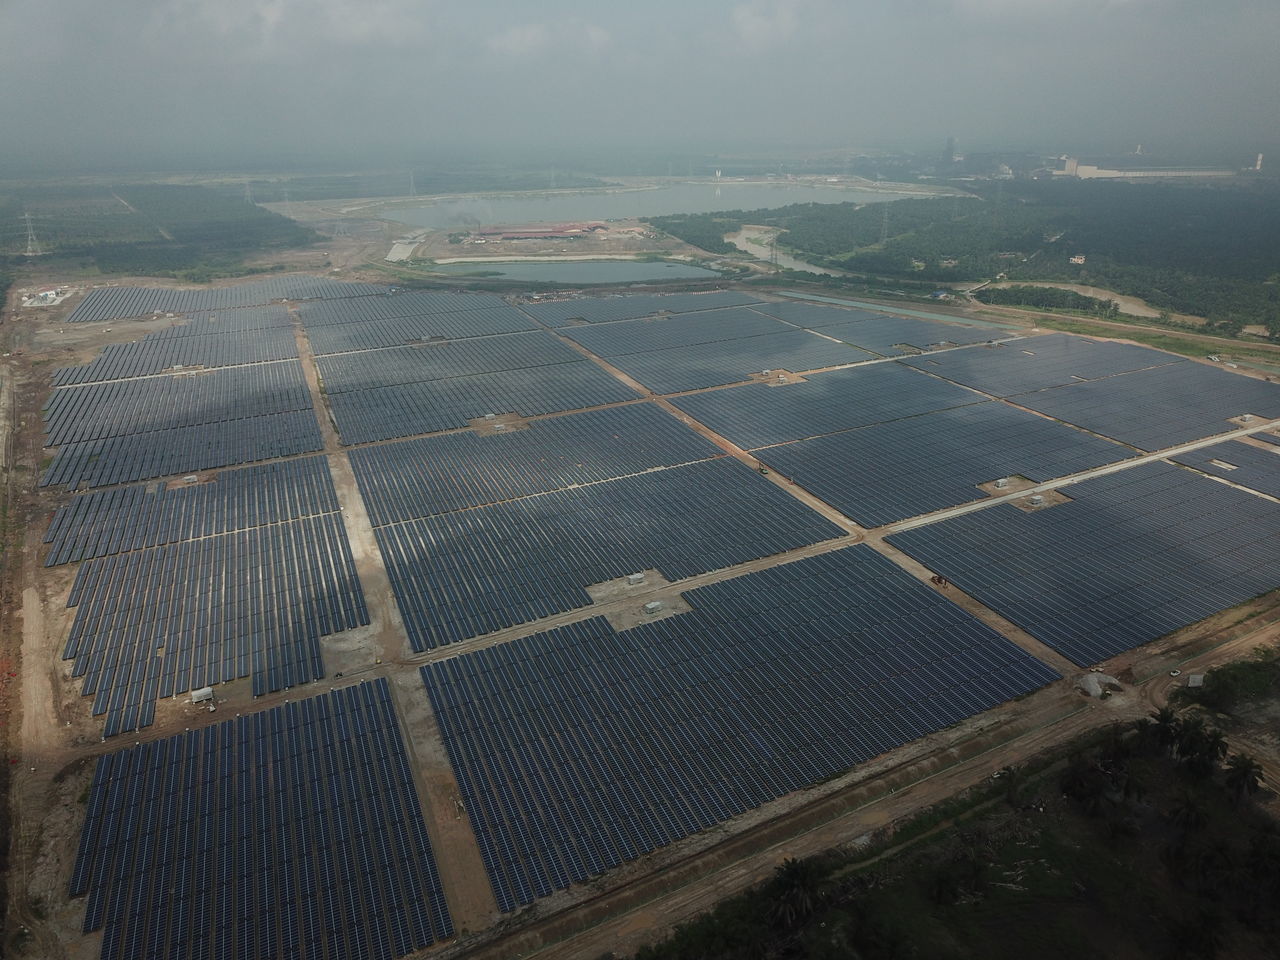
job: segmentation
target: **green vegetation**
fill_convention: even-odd
[[[1219,713],[1233,714],[1241,707],[1263,699],[1280,696],[1280,646],[1258,648],[1249,659],[1232,662],[1209,671],[1205,676],[1203,686],[1197,688],[1183,687],[1176,694],[1180,700],[1198,704]]]
[[[690,214],[651,218],[647,222],[655,228],[710,253],[725,254],[742,253],[737,247],[724,240],[724,235],[741,229],[743,222],[726,214]]]
[[[1280,278],[1274,252],[1280,248],[1280,186],[1261,181],[1208,185],[1031,180],[967,185],[978,196],[899,200],[888,204],[803,204],[762,211],[737,211],[700,217],[658,218],[654,225],[693,244],[721,253],[722,234],[745,222],[782,228],[779,244],[807,261],[869,277],[936,284],[1007,277],[1011,281],[1054,281],[1096,286],[1141,298],[1160,309],[1208,318],[1211,331],[1235,336],[1247,325],[1264,326],[1273,339],[1280,339]]]
[[[1153,959],[1267,956],[1280,926],[1280,824],[1253,802],[1261,789],[1261,769],[1254,758],[1228,752],[1224,736],[1197,716],[1179,717],[1167,708],[1127,728],[1116,727],[1038,771],[1009,769],[970,799],[968,814],[903,847],[784,862],[770,880],[681,927],[666,941],[640,950],[636,960],[903,958],[1007,960],[1078,960],[1082,955]]]
[[[1005,288],[984,288],[973,295],[983,303],[1034,307],[1042,309],[1076,311],[1096,314],[1109,319],[1118,316],[1118,304],[1113,300],[1105,300],[1084,295],[1074,291],[1057,288],[1022,285],[1015,285]]]

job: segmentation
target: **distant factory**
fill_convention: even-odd
[[[1229,167],[1192,167],[1152,164],[1149,158],[1139,153],[1120,158],[1108,158],[1104,160],[1089,161],[1067,156],[1059,157],[1053,172],[1054,177],[1070,177],[1084,180],[1095,179],[1142,179],[1227,177],[1237,175],[1238,171]],[[1260,155],[1254,169],[1260,169],[1261,159]]]
[[[594,221],[590,222],[551,224],[541,224],[515,227],[511,226],[492,226],[479,228],[471,233],[474,238],[487,241],[508,240],[551,240],[572,239],[608,229],[604,222]]]

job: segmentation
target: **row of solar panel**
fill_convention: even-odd
[[[57,452],[40,482],[42,486],[67,484],[71,489],[117,484],[302,454],[323,449],[323,440],[312,408],[290,412],[174,428],[64,445]]]
[[[80,566],[67,603],[76,611],[63,657],[76,660],[72,675],[85,677],[81,693],[95,696],[93,714],[108,713],[107,734],[148,724],[155,700],[209,684],[252,675],[255,696],[323,677],[318,637],[367,624],[370,620],[340,515],[328,514],[86,561]]]
[[[585,587],[655,567],[672,581],[844,535],[844,531],[735,460],[717,459],[479,508],[375,528],[411,644],[420,651],[587,605],[592,601]]]
[[[233,333],[215,333],[202,336],[144,338],[138,341],[108,345],[87,365],[58,369],[53,378],[54,387],[153,375],[177,368],[196,367],[211,368],[285,360],[298,357],[297,345],[292,331],[286,327]]]
[[[580,361],[389,387],[333,395],[328,400],[343,443],[352,444],[403,437],[468,426],[468,421],[490,414],[516,413],[527,416],[578,409],[635,399],[637,394],[590,361]]]
[[[828,778],[894,747],[1051,682],[1057,674],[866,547],[858,546],[702,588],[687,595],[694,612],[616,633],[599,618],[428,665],[423,675],[499,906],[514,908],[802,787]],[[743,605],[763,599],[767,609],[743,614]]]
[[[317,355],[324,355],[378,349],[440,339],[453,340],[535,330],[538,326],[511,307],[500,306],[487,309],[418,316],[410,316],[307,327],[310,344]]]
[[[336,512],[339,506],[325,457],[311,457],[222,472],[211,482],[173,487],[137,485],[77,496],[56,512],[43,540],[52,544],[45,566],[67,563],[308,516]]]
[[[87,895],[84,931],[103,930],[101,960],[161,957],[171,960],[265,960],[276,957],[326,957],[332,960],[400,957],[452,936],[453,927],[386,679],[381,679],[101,757],[94,772],[70,887],[72,896]]]
[[[1280,498],[1280,447],[1263,448],[1236,441],[1230,441],[1178,455],[1175,459],[1179,462],[1232,482]]]
[[[1280,585],[1280,505],[1177,467],[1157,462],[1063,488],[1071,501],[1031,513],[1004,505],[892,535],[889,541],[1080,665],[1095,663],[1153,640]]]
[[[293,319],[287,307],[278,303],[265,306],[247,307],[194,314],[153,331],[147,335],[150,340],[207,336],[219,333],[224,334],[293,327]]]
[[[1127,448],[994,401],[930,412],[900,421],[879,424],[757,450],[760,460],[861,524],[870,528],[979,499],[985,495],[978,485],[1017,474],[1040,483],[1134,456]]]
[[[326,392],[330,395],[390,386],[577,361],[582,359],[581,355],[544,331],[445,342],[411,347],[400,347],[318,358],[317,364]]]
[[[130,287],[126,286],[94,288],[69,316],[66,322],[91,322],[112,319],[138,317],[155,313],[201,313],[269,303],[281,299],[332,299],[365,296],[388,292],[388,288],[374,285],[336,281],[302,275],[293,275],[224,287],[208,287],[192,289]]]
[[[312,408],[311,397],[297,360],[183,375],[163,376],[130,381],[113,381],[58,389],[53,392],[44,411],[49,446],[244,418]]]
[[[910,355],[918,351],[928,351],[989,341],[992,335],[990,330],[905,317],[882,316],[823,326],[818,332],[884,356]]]
[[[1239,428],[1231,419],[1249,415],[1271,419],[1280,418],[1280,384],[1254,379],[1198,363],[1184,362],[1017,397],[1016,403],[1152,452]]]
[[[422,316],[506,309],[506,303],[498,295],[479,293],[458,293],[442,291],[402,291],[386,297],[366,297],[338,302],[325,301],[301,304],[298,308],[299,317],[308,328],[383,320],[400,317]]]
[[[536,302],[522,305],[523,310],[540,321],[551,326],[565,326],[575,319],[595,323],[638,318],[661,312],[682,313],[757,303],[757,299],[747,294],[734,291],[717,291],[712,293],[615,296],[599,298],[577,298],[568,300]]]
[[[666,394],[743,381],[765,370],[786,370],[796,373],[872,359],[874,355],[806,331],[789,331],[678,348],[654,350],[608,358],[611,363],[656,393]]]
[[[612,357],[661,349],[688,347],[761,335],[791,332],[787,324],[744,308],[728,308],[679,316],[669,316],[567,328],[560,332],[600,356]]]
[[[896,363],[881,363],[815,374],[804,382],[781,386],[756,384],[674,398],[674,404],[742,448],[751,449],[886,422],[897,421],[927,412],[981,402],[987,398],[970,390],[924,375]]]
[[[720,449],[649,403],[638,403],[534,421],[524,430],[486,436],[465,432],[354,449],[350,453],[350,460],[372,523],[376,526],[487,504],[718,456]]]

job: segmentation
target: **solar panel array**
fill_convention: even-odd
[[[902,345],[924,350],[948,346],[981,343],[991,339],[991,332],[985,329],[905,317],[874,316],[866,319],[824,326],[819,332],[884,356],[912,354],[911,349],[904,349]]]
[[[1178,455],[1174,460],[1232,482],[1280,498],[1280,449],[1263,448],[1236,441],[1230,441]],[[1231,468],[1222,467],[1219,463],[1229,464]]]
[[[308,328],[383,320],[391,318],[509,309],[500,296],[482,293],[458,293],[439,291],[404,291],[377,297],[368,297],[340,302],[317,302],[301,304],[298,308],[299,317]]]
[[[1056,679],[1056,673],[865,546],[857,546],[689,592],[694,611],[617,633],[600,617],[428,665],[422,674],[499,906],[506,912],[815,782]]]
[[[331,280],[302,275],[276,277],[231,286],[188,289],[119,286],[93,288],[67,319],[67,322],[91,322],[112,319],[139,317],[155,313],[198,313],[263,304],[282,299],[332,299],[366,296],[387,292],[388,287]]]
[[[1156,369],[1135,372],[1092,383],[1086,383],[1017,397],[1017,403],[1151,452],[1239,428],[1228,420],[1245,414],[1280,419],[1280,385],[1250,378],[1200,364],[1183,362]]]
[[[1145,368],[1184,363],[1179,357],[1142,347],[1092,340],[1080,337],[1056,334],[1022,340],[985,349],[964,350],[902,361],[922,370],[999,397],[1006,397],[1087,380],[1094,380]]]
[[[323,355],[377,349],[440,339],[459,339],[533,330],[537,326],[510,307],[497,309],[419,316],[402,317],[308,328],[311,347],[317,355]]]
[[[577,361],[583,359],[580,354],[547,332],[533,332],[455,341],[411,347],[400,347],[317,358],[317,365],[327,393],[332,394],[372,389],[395,385]]]
[[[866,527],[874,527],[986,497],[977,485],[1016,474],[1041,482],[1135,456],[1127,448],[994,401],[927,413],[911,418],[758,450],[760,460]]]
[[[55,389],[44,411],[49,446],[166,429],[311,408],[311,399],[298,362],[283,362],[124,381],[112,381]]]
[[[67,605],[76,610],[63,658],[76,660],[72,676],[83,677],[82,694],[94,697],[93,715],[106,715],[105,737],[153,723],[156,699],[251,675],[255,696],[324,677],[319,637],[367,624],[369,617],[340,514],[331,513],[88,560],[80,566]]]
[[[344,443],[351,444],[404,437],[466,426],[470,420],[490,414],[517,413],[526,417],[636,399],[637,394],[589,360],[579,361],[335,394],[329,397],[329,405]]]
[[[1092,664],[1145,643],[1280,586],[1280,505],[1168,464],[1145,464],[1063,489],[1073,501],[1030,513],[1007,504],[891,535],[890,542],[1080,665]]]
[[[737,445],[749,449],[910,417],[931,411],[985,401],[981,395],[921,374],[892,362],[814,374],[807,382],[782,386],[750,385],[674,398],[674,404]]]
[[[661,312],[682,313],[726,307],[741,306],[759,302],[748,294],[731,291],[720,291],[707,293],[652,295],[632,295],[536,302],[522,305],[523,310],[543,323],[553,326],[564,326],[577,319],[595,323],[638,318]]]
[[[339,508],[325,457],[310,457],[223,472],[211,482],[167,488],[163,484],[130,486],[76,496],[56,513],[43,540],[52,544],[45,565],[51,566],[228,532],[313,515],[336,512]]]
[[[70,887],[72,896],[87,895],[84,932],[103,930],[101,960],[148,957],[169,960],[265,960],[282,957],[326,957],[332,960],[400,957],[453,935],[453,927],[387,682],[380,679],[99,757],[94,774]]]
[[[129,482],[301,454],[321,450],[324,444],[312,408],[289,412],[168,429],[70,444],[59,449],[41,480],[41,486],[67,484],[73,489]]]
[[[812,329],[820,329],[830,325],[847,323],[851,321],[884,318],[884,314],[869,311],[803,302],[786,301],[762,303],[753,308],[757,310],[796,325]]]
[[[41,484],[92,485],[130,481],[318,450],[323,445],[314,416],[310,394],[296,360],[132,380],[108,381],[55,389],[44,410],[48,445],[60,448]]]
[[[264,306],[246,307],[190,314],[147,335],[149,339],[156,339],[172,337],[204,336],[216,333],[233,333],[287,327],[292,327],[293,321],[287,306],[273,304]]]
[[[844,530],[811,511],[787,493],[735,460],[717,459],[448,514],[379,527],[375,530],[411,644],[421,651],[591,604],[586,586],[657,568],[669,580],[677,580],[844,535]]]
[[[872,359],[872,354],[815,335],[806,331],[790,331],[779,333],[703,344],[693,348],[678,347],[611,357],[610,362],[655,392],[663,394],[743,381],[766,369],[779,369],[800,372]]]
[[[377,526],[633,474],[656,468],[719,456],[719,448],[646,402],[535,421],[525,430],[488,436],[465,432],[354,449],[350,453],[351,463],[372,523]]]
[[[608,357],[667,348],[684,347],[769,334],[789,332],[790,328],[778,321],[746,309],[729,308],[695,314],[626,321],[565,329],[562,333],[601,357]]]
[[[297,345],[292,330],[287,328],[273,328],[230,333],[220,332],[204,336],[160,337],[149,335],[138,341],[108,345],[87,365],[58,369],[53,378],[54,387],[152,375],[178,367],[217,367],[278,361],[298,357]]]

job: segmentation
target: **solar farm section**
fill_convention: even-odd
[[[1060,335],[1025,337],[981,327],[726,292],[529,300],[280,277],[210,290],[100,287],[67,317],[78,332],[113,323],[112,343],[49,376],[42,489],[51,509],[38,564],[48,583],[50,663],[62,656],[71,730],[56,729],[75,765],[64,789],[85,792],[58,879],[103,958],[397,957],[495,929],[503,916],[540,900],[559,910],[630,862],[645,872],[767,809],[780,817],[907,743],[924,752],[1060,678],[1280,586],[1279,386],[1139,347]],[[947,578],[971,598],[958,604],[930,576]]]

